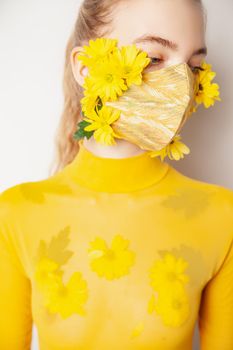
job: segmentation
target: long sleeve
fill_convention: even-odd
[[[214,277],[207,284],[203,292],[201,305],[199,313],[199,326],[201,350],[233,350],[233,242],[231,242],[229,250],[220,268]]]
[[[16,253],[11,234],[11,227],[10,214],[0,197],[0,281],[1,279],[0,288],[0,350],[26,350],[30,349],[32,328],[31,305],[31,297],[30,282],[23,269],[19,258]]]

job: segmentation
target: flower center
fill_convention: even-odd
[[[131,72],[131,67],[129,66],[125,66],[124,68],[124,72],[127,74]]]
[[[113,75],[111,74],[106,74],[106,77],[105,78],[108,83],[111,83],[113,80]]]
[[[203,87],[202,84],[199,84],[199,90],[203,91]]]
[[[167,275],[168,280],[172,281],[176,280],[176,274],[173,272],[168,272]]]
[[[61,297],[65,297],[68,293],[68,291],[66,287],[64,286],[60,286],[58,292],[59,296]]]
[[[182,305],[182,304],[179,300],[175,299],[174,301],[173,299],[172,305],[174,309],[180,309]]]
[[[115,258],[115,254],[113,250],[109,249],[108,249],[105,254],[106,258],[110,260],[113,260]]]

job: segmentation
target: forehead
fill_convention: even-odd
[[[195,48],[203,46],[205,42],[205,25],[204,20],[200,6],[191,0],[135,0],[131,1],[129,0],[118,5],[113,12],[112,16],[112,30],[108,37],[117,38],[120,45],[126,45],[132,43],[136,38],[148,33],[174,41],[181,47],[191,46]]]

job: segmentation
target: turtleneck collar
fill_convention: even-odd
[[[169,168],[169,164],[156,157],[153,158],[149,156],[148,152],[141,153],[138,155],[122,158],[109,158],[97,156],[86,148],[83,143],[83,139],[78,142],[80,147],[77,154],[71,163],[66,167],[67,175],[73,179],[73,181],[80,185],[96,191],[107,192],[118,192],[116,193],[128,192],[143,189],[159,182],[166,174]]]

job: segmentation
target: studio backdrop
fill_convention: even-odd
[[[0,191],[21,182],[40,180],[48,176],[49,167],[54,156],[54,134],[61,115],[63,105],[62,82],[65,47],[78,11],[79,0],[40,1],[32,0],[0,0],[0,7],[0,152]],[[206,110],[200,108],[196,114],[186,124],[182,131],[182,138],[185,144],[190,147],[191,153],[182,160],[178,162],[168,160],[176,168],[191,177],[201,180],[233,188],[233,163],[232,159],[233,141],[233,70],[232,66],[233,48],[232,40],[233,24],[232,18],[233,8],[233,0],[203,0],[208,13],[207,34],[207,42],[208,52],[207,61],[211,62],[213,69],[217,74],[215,78],[220,87],[222,101],[215,104],[215,108]],[[32,350],[38,349],[36,329],[34,327]],[[194,349],[198,350],[198,332],[196,331],[194,342]]]

